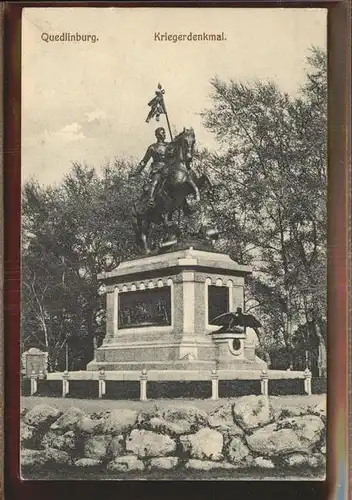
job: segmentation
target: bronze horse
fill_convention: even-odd
[[[153,206],[147,203],[149,198],[147,188],[145,187],[138,201],[133,204],[132,211],[133,224],[136,236],[137,245],[147,254],[151,253],[148,243],[148,237],[151,223],[158,225],[164,224],[167,234],[172,224],[172,216],[178,210],[182,208],[184,215],[189,215],[191,211],[187,202],[187,196],[193,193],[196,201],[199,202],[200,198],[200,190],[206,186],[210,186],[210,182],[207,176],[203,174],[199,178],[190,167],[194,152],[195,136],[193,128],[185,129],[175,137],[168,147],[167,151],[168,165],[168,169],[155,195],[155,202]]]

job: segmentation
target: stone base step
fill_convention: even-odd
[[[139,375],[142,370],[163,370],[167,371],[192,370],[190,371],[206,370],[210,372],[216,369],[216,365],[215,361],[202,361],[185,359],[187,360],[169,361],[159,362],[155,361],[145,362],[107,362],[94,360],[87,365],[87,371],[98,371],[102,369],[106,371],[136,371]]]

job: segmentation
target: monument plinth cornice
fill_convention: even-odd
[[[199,270],[207,270],[210,272],[225,272],[231,275],[243,276],[253,273],[250,266],[240,264],[230,258],[229,255],[215,252],[196,250],[192,248],[130,260],[122,262],[119,266],[111,271],[98,274],[98,280],[106,281],[117,278],[133,275],[142,275],[156,271],[160,272],[164,270],[180,270],[184,269]]]

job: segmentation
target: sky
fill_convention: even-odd
[[[147,103],[153,96],[159,81],[165,89],[165,101],[172,127],[179,130],[185,126],[194,128],[198,145],[216,149],[216,143],[211,133],[204,128],[199,112],[211,106],[211,78],[218,75],[221,79],[248,82],[255,80],[274,81],[285,92],[295,94],[303,81],[306,69],[306,58],[312,45],[326,49],[326,9],[148,8],[36,8],[23,9],[22,26],[22,182],[34,177],[42,184],[57,183],[68,173],[73,162],[81,162],[98,168],[120,156],[132,158],[137,162],[142,158],[148,145],[154,141],[154,131],[157,126],[167,126],[162,115],[159,124],[153,120],[147,124],[145,120],[149,110]],[[212,33],[224,33],[226,41],[173,42],[155,41],[155,33],[167,34]],[[45,37],[62,33],[95,35],[99,40],[83,42],[43,41]]]

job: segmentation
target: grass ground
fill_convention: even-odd
[[[88,481],[101,480],[107,481],[116,480],[127,480],[177,481],[190,481],[199,480],[212,481],[216,480],[227,481],[286,481],[294,481],[298,480],[311,481],[319,481],[325,479],[325,472],[322,468],[313,473],[304,469],[295,470],[295,473],[287,473],[287,471],[278,471],[274,474],[269,470],[252,470],[248,471],[244,470],[226,471],[182,471],[178,470],[170,471],[159,471],[154,472],[150,471],[134,473],[112,473],[105,470],[101,471],[88,471],[85,469],[69,468],[61,469],[56,467],[55,471],[48,469],[41,468],[40,470],[30,472],[23,470],[21,475],[23,479],[30,480],[56,480],[61,481],[74,480],[90,480]]]
[[[215,401],[208,399],[162,399],[142,401],[126,400],[111,400],[62,398],[29,396],[31,397],[21,397],[21,408],[30,409],[39,404],[48,404],[57,408],[62,409],[72,406],[79,407],[87,413],[91,413],[96,412],[114,409],[126,409],[124,408],[139,410],[143,409],[147,410],[152,408],[156,405],[161,408],[170,408],[182,406],[194,406],[201,410],[210,412],[223,405],[228,399],[220,399]],[[311,396],[303,395],[277,396],[269,396],[271,402],[274,408],[296,406],[314,406],[326,398],[326,394],[320,394]]]

